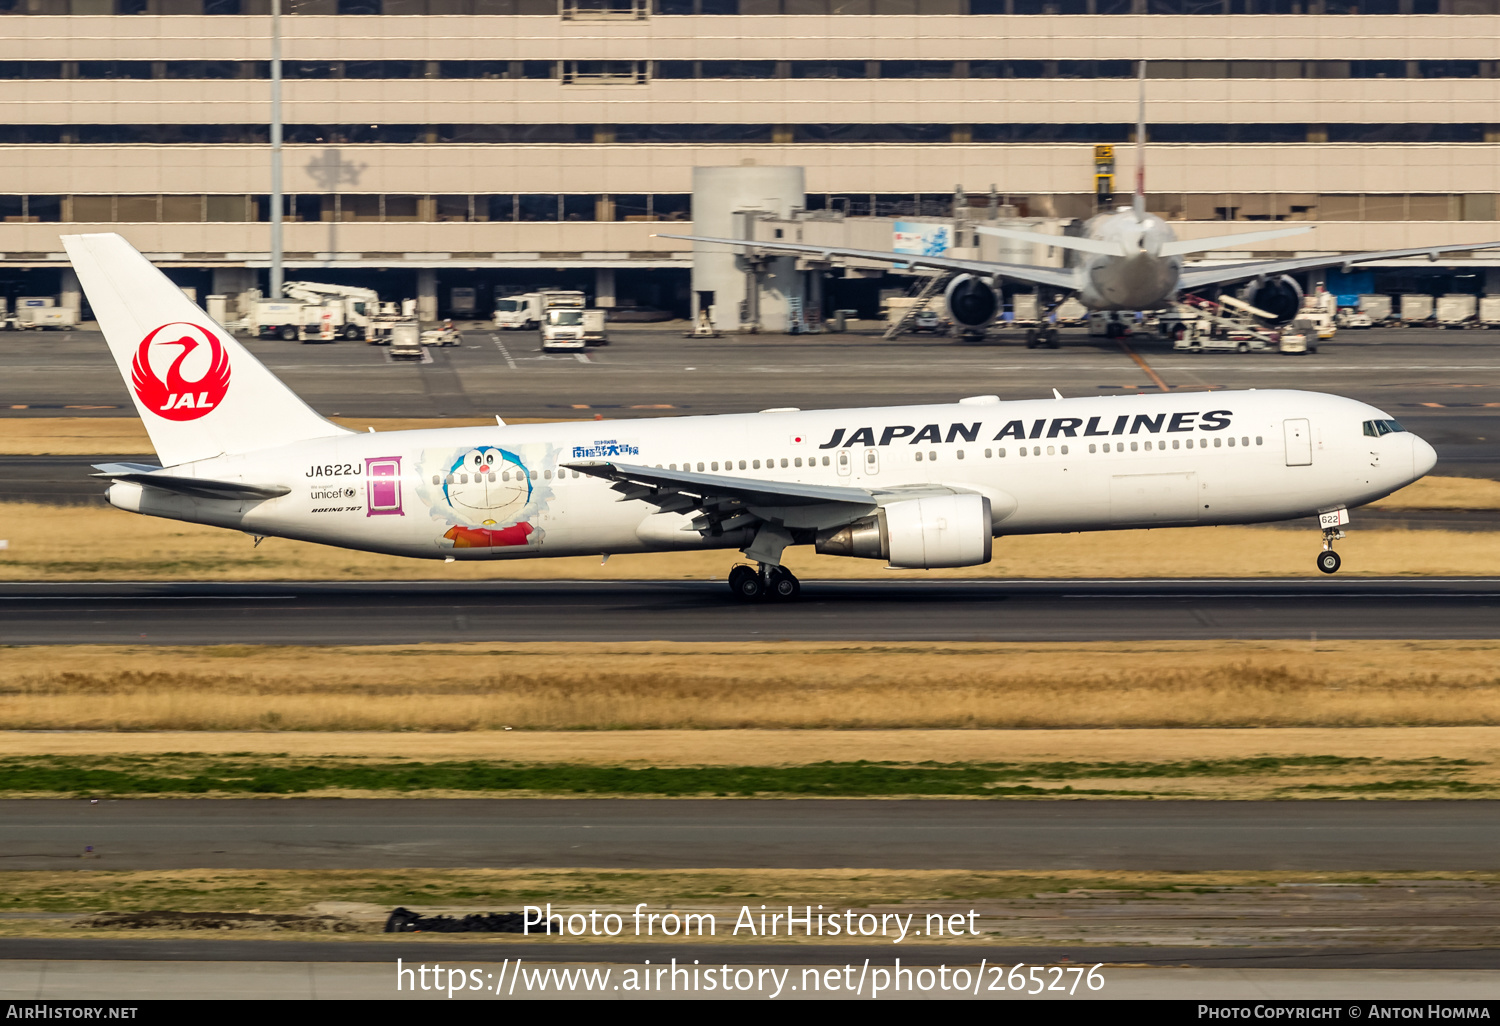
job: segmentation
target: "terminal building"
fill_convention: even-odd
[[[487,315],[493,296],[540,287],[584,288],[599,305],[690,313],[692,245],[657,236],[695,229],[694,169],[738,169],[698,200],[722,227],[726,204],[790,219],[851,220],[849,238],[871,239],[867,220],[998,215],[1059,225],[1098,207],[1095,146],[1114,143],[1119,194],[1134,181],[1135,60],[1148,60],[1147,203],[1187,238],[1232,232],[1225,222],[1312,221],[1316,233],[1258,245],[1254,255],[1337,252],[1500,240],[1500,0],[282,0],[287,277],[376,286],[386,298],[419,297],[424,315]],[[271,0],[0,0],[0,289],[7,295],[79,297],[58,234],[117,230],[199,295],[264,288],[270,255]],[[1349,291],[1500,292],[1500,251],[1392,263],[1350,277]],[[871,309],[897,276],[861,268],[810,270],[788,260],[788,274],[818,274],[819,282],[777,286],[825,309]],[[757,315],[744,297],[715,314],[722,324],[746,323]]]

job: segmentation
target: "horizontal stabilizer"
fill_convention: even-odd
[[[1301,225],[1261,231],[1187,240],[1180,240],[1167,243],[1160,248],[1159,255],[1165,257],[1236,248],[1252,243],[1301,234],[1311,231],[1314,225]]]
[[[1107,241],[1081,237],[1051,235],[1023,230],[988,226],[976,226],[975,231],[988,235],[1037,244],[1057,247],[1106,256],[1131,256],[1130,252],[1118,241]]]
[[[159,473],[159,469],[137,464],[106,464],[95,467],[101,472],[92,476],[107,478],[117,481],[133,483],[200,498],[265,500],[289,494],[291,489],[285,486],[253,485],[242,482],[221,481]]]

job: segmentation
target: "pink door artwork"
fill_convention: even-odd
[[[403,515],[401,495],[401,457],[366,458],[367,516],[386,515]]]

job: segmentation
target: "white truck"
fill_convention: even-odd
[[[376,290],[361,287],[299,281],[284,283],[283,293],[288,299],[301,301],[302,305],[300,320],[296,322],[299,335],[304,342],[342,338],[351,341],[368,339],[371,322],[383,313],[395,314],[395,304],[389,304],[389,309],[383,309]]]
[[[1487,329],[1500,328],[1500,295],[1488,295],[1481,298],[1479,302],[1479,312],[1478,316],[1480,325]]]
[[[1467,328],[1477,315],[1478,297],[1472,294],[1444,294],[1436,300],[1436,323],[1441,328]]]
[[[68,330],[77,326],[79,319],[79,311],[77,307],[59,306],[53,297],[34,297],[24,296],[17,298],[14,314],[8,318],[4,316],[3,300],[0,300],[0,322],[7,328],[18,330]]]
[[[496,328],[503,330],[535,330],[542,320],[542,295],[534,292],[500,298],[495,301],[493,320]]]
[[[542,351],[585,350],[588,344],[585,332],[585,296],[581,291],[549,290],[541,293],[542,307],[540,327],[541,347]]]

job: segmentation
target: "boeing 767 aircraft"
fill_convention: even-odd
[[[743,599],[796,597],[801,586],[782,560],[788,546],[811,544],[820,553],[883,560],[895,568],[946,568],[988,563],[994,539],[1007,535],[1262,522],[1319,516],[1324,540],[1316,565],[1332,574],[1349,508],[1378,499],[1426,474],[1435,464],[1434,449],[1377,408],[1340,396],[1298,391],[1246,391],[1010,401],[983,394],[949,404],[550,424],[357,433],[318,415],[117,233],[65,236],[63,241],[162,465],[102,464],[110,503],[126,511],[240,531],[415,558],[485,560],[695,549],[740,549],[755,565],[735,566],[729,585]]]

